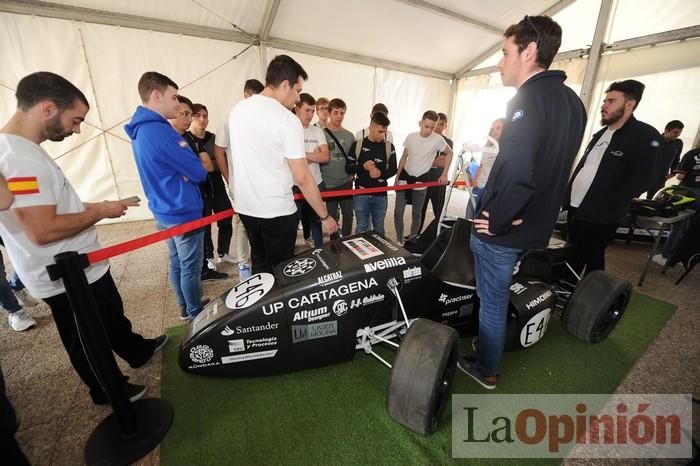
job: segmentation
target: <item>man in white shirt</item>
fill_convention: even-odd
[[[0,212],[0,231],[11,259],[25,285],[34,296],[42,299],[49,305],[60,336],[74,369],[89,388],[91,397],[96,404],[107,404],[108,400],[85,355],[62,280],[51,281],[46,266],[54,263],[54,256],[62,252],[73,251],[86,253],[100,248],[94,224],[105,218],[117,218],[125,214],[128,207],[139,205],[134,201],[105,201],[97,203],[83,203],[56,163],[39,145],[46,140],[59,141],[78,132],[90,107],[83,93],[62,77],[48,72],[37,72],[27,76],[19,82],[16,93],[18,104],[17,111],[0,131],[0,172],[6,179],[15,198],[11,211]],[[125,317],[121,298],[109,272],[109,265],[107,261],[89,265],[84,272],[98,306],[97,311],[104,326],[112,350],[134,368],[143,366],[168,341],[165,335],[148,340],[132,331],[129,319]],[[126,391],[133,402],[146,393],[146,386],[126,383]]]
[[[231,156],[228,168],[234,208],[241,217],[250,241],[253,273],[271,271],[273,266],[293,256],[297,229],[297,210],[293,199],[292,186],[296,184],[329,233],[334,233],[338,226],[326,209],[315,181],[307,165],[302,126],[299,120],[290,110],[297,102],[307,74],[301,66],[289,56],[277,55],[267,67],[265,88],[262,92],[238,103],[231,111],[228,122],[230,140]]]
[[[410,184],[428,181],[428,176],[436,153],[440,152],[445,154],[445,162],[442,173],[438,179],[440,184],[448,184],[447,173],[454,153],[442,136],[433,132],[439,118],[437,113],[433,111],[426,111],[419,123],[420,131],[409,134],[404,143],[404,151],[399,163],[395,185]],[[404,213],[408,195],[410,195],[412,204],[412,219],[410,233],[411,238],[419,233],[421,221],[421,213],[426,197],[426,188],[418,188],[416,189],[397,191],[394,215],[394,220],[398,242],[403,242],[404,222]]]
[[[309,93],[301,93],[298,101],[293,110],[301,122],[304,132],[304,141],[307,163],[319,191],[325,190],[319,163],[327,163],[329,159],[329,150],[323,130],[319,127],[310,124],[315,112],[316,101]],[[320,220],[306,200],[297,200],[297,206],[302,223],[306,229],[305,220],[308,224],[315,248],[320,248],[323,243],[323,235]],[[295,192],[299,189],[295,185]]]

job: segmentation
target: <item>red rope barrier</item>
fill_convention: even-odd
[[[90,264],[94,264],[125,253],[165,240],[174,236],[181,235],[205,226],[236,214],[233,209],[228,209],[209,216],[153,233],[118,244],[87,253],[87,257]],[[392,190],[396,191],[435,186],[440,184],[436,181],[384,187],[325,191],[321,193],[322,198],[329,198],[386,192]],[[452,186],[465,186],[464,181],[455,181]],[[294,200],[303,199],[303,194],[295,194]]]

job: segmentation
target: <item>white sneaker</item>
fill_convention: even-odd
[[[37,325],[37,322],[23,310],[18,311],[10,314],[8,314],[8,321],[10,326],[13,330],[18,332],[27,330],[29,328]]]
[[[215,262],[213,258],[211,259],[207,259],[207,266],[210,270],[215,271],[217,271],[217,267]]]
[[[666,265],[667,259],[662,256],[664,255],[660,254],[657,254],[652,257],[652,261],[657,264],[663,266],[665,266]]]
[[[223,254],[225,255],[220,255],[218,258],[218,262],[220,263],[225,262],[233,264],[237,263],[237,261],[229,255],[227,254]]]
[[[25,288],[21,289],[23,290],[15,291],[14,294],[20,306],[25,307],[32,307],[37,305],[40,303],[35,298],[31,296]]]

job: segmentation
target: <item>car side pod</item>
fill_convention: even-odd
[[[409,328],[400,346],[392,366],[387,399],[388,412],[394,420],[424,437],[435,432],[451,394],[458,354],[458,342],[459,336],[456,330],[439,323],[425,319],[416,319]]]
[[[562,322],[565,328],[573,335],[587,342],[596,343],[604,340],[610,333],[621,319],[627,307],[631,297],[632,287],[631,283],[603,271],[597,270],[586,274],[577,285],[567,304],[562,316]]]

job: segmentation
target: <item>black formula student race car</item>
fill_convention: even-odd
[[[470,225],[461,218],[450,228],[443,230],[420,256],[371,231],[331,242],[320,248],[302,253],[274,268],[274,273],[257,273],[209,304],[191,324],[181,343],[179,363],[184,372],[205,376],[232,377],[268,376],[324,366],[352,360],[358,351],[364,351],[391,368],[387,405],[390,417],[423,436],[434,432],[451,393],[460,336],[475,335],[477,328],[479,301],[475,290],[472,255],[469,246]],[[531,252],[521,260],[514,271],[507,325],[507,350],[524,349],[543,339],[553,312],[560,311],[565,328],[583,341],[598,342],[605,338],[623,315],[631,294],[631,284],[603,272],[592,272],[573,285],[566,282],[575,275],[566,262],[570,249],[566,242],[551,242],[549,249]],[[398,348],[393,362],[387,361],[372,349],[377,343]]]

